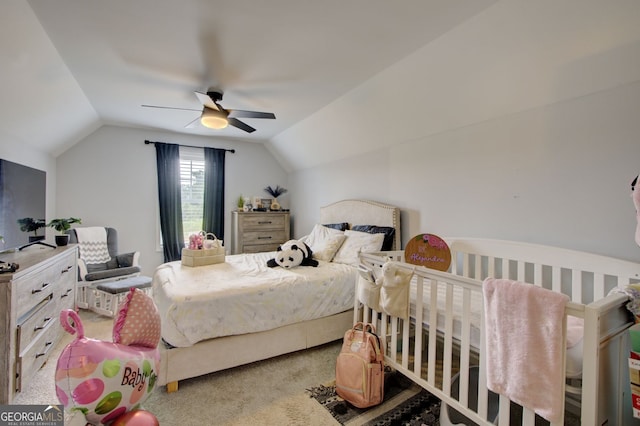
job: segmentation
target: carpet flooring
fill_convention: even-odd
[[[154,414],[162,426],[201,426],[287,425],[291,426],[306,425],[312,426],[339,425],[328,412],[307,394],[305,390],[319,383],[326,383],[333,379],[335,374],[335,360],[342,344],[338,341],[315,348],[278,357],[268,360],[181,381],[177,392],[167,394],[166,387],[157,387],[142,407]],[[34,378],[14,400],[12,404],[59,404],[55,393],[54,378],[57,360],[63,348],[75,338],[67,333],[53,350],[48,362],[36,374]],[[113,324],[113,320],[81,309],[80,314],[86,337],[110,341]],[[65,413],[65,426],[85,426],[84,415]]]
[[[202,425],[225,426],[266,425],[289,426],[320,426],[364,424],[374,425],[401,424],[397,414],[392,414],[393,422],[384,419],[384,413],[362,417],[349,423],[343,418],[332,414],[319,399],[311,396],[310,391],[320,384],[330,384],[335,378],[335,361],[343,342],[337,341],[322,346],[194,378],[181,381],[177,392],[167,393],[165,386],[156,388],[147,401],[143,404],[143,408],[153,413],[162,426],[189,426]],[[53,350],[48,362],[37,372],[32,380],[14,400],[12,404],[59,404],[55,393],[54,378],[57,360],[63,348],[75,338],[66,333]],[[80,314],[87,337],[110,341],[114,320],[82,309]],[[420,415],[425,413],[433,416],[421,417],[418,424],[416,416],[406,424],[437,425],[439,403],[431,399],[420,402]],[[387,405],[397,405],[414,397],[425,398],[422,389],[409,383],[401,383],[392,386],[403,388],[405,393],[399,396]],[[84,415],[65,413],[65,426],[85,426]],[[326,389],[324,402],[329,403],[331,391]],[[395,391],[390,389],[387,396],[392,397]],[[419,409],[415,407],[408,410],[417,413]],[[382,423],[370,423],[374,419]]]

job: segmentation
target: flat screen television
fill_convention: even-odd
[[[0,244],[0,252],[13,251],[24,247],[33,242],[44,238],[45,233],[46,197],[46,172],[2,159],[0,159],[0,236],[4,237]]]

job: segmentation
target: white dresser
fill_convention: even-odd
[[[289,212],[244,212],[234,211],[232,214],[232,248],[232,254],[263,252],[276,250],[279,245],[290,239],[290,217]]]
[[[75,245],[53,248],[35,245],[18,252],[0,255],[0,260],[10,263],[17,263],[20,267],[14,273],[0,273],[0,340],[4,346],[0,351],[0,368],[9,374],[0,374],[0,404],[10,404],[16,393],[20,391],[47,360],[51,351],[65,332],[60,325],[59,316],[61,310],[74,307],[77,272],[77,250]]]

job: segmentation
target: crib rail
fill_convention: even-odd
[[[483,280],[488,277],[505,278],[531,283],[551,290],[569,295],[572,301],[583,304],[587,304],[604,298],[613,287],[623,287],[629,284],[640,282],[640,264],[595,254],[560,248],[527,243],[499,240],[464,238],[446,238],[452,253],[451,273]]]
[[[582,380],[571,384],[567,407],[582,418],[582,424],[600,424],[611,416],[608,412],[604,415],[598,401],[602,397],[599,353],[612,342],[618,342],[631,322],[624,308],[627,298],[619,294],[606,296],[610,288],[625,285],[638,279],[638,265],[624,265],[627,273],[620,276],[605,268],[598,268],[593,272],[556,265],[559,260],[546,253],[545,263],[518,260],[511,251],[511,256],[501,257],[487,253],[460,250],[465,245],[453,243],[452,248],[452,262],[451,273],[432,270],[404,263],[402,251],[367,254],[361,254],[361,262],[379,272],[384,263],[390,261],[400,268],[414,271],[412,302],[413,306],[411,318],[405,320],[379,312],[356,301],[354,320],[374,322],[384,342],[386,362],[440,399],[456,411],[478,424],[521,425],[535,425],[535,413],[510,401],[505,397],[493,394],[487,390],[483,358],[485,352],[483,330],[484,316],[481,312],[478,344],[473,344],[473,322],[472,300],[482,298],[481,280],[487,277],[516,279],[568,294],[572,300],[567,306],[564,316],[571,315],[585,319],[585,330]],[[428,295],[432,306],[442,305],[440,309],[428,309],[428,318],[423,318],[423,295]],[[616,401],[618,416],[624,416],[622,402]],[[457,308],[453,301],[456,296],[460,302]],[[597,262],[591,262],[590,266],[600,266]],[[562,362],[566,363],[566,352]]]

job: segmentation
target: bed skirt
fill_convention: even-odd
[[[343,338],[345,331],[353,326],[354,310],[348,310],[339,314],[285,326],[261,332],[223,337],[200,342],[190,347],[180,348],[166,348],[161,350],[161,364],[158,385],[168,385],[168,391],[177,391],[177,381],[254,362],[320,345]]]

